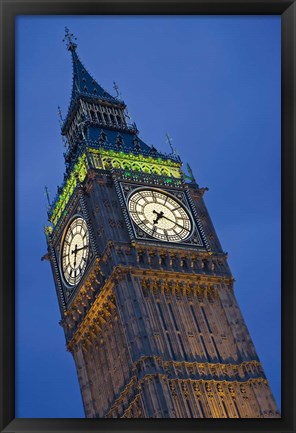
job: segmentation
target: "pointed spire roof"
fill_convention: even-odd
[[[86,69],[79,58],[77,52],[77,45],[75,42],[76,39],[72,33],[70,33],[69,29],[65,26],[65,37],[63,40],[66,44],[67,48],[71,53],[72,58],[73,74],[73,82],[71,98],[70,104],[67,117],[68,117],[75,103],[80,97],[84,97],[90,99],[99,99],[106,100],[111,102],[123,104],[123,101],[121,101],[111,95],[102,88],[90,74]]]
[[[116,99],[103,89],[89,73],[84,66],[80,60],[77,54],[76,49],[71,49],[72,58],[73,66],[73,78],[72,99],[75,99],[78,95],[82,94],[93,97],[98,98],[113,100],[115,103]]]

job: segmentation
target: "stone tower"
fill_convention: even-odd
[[[187,176],[181,171],[182,162],[176,154],[164,154],[140,140],[135,124],[129,125],[125,113],[126,105],[120,98],[111,96],[91,77],[79,59],[73,36],[66,28],[66,40],[73,64],[73,86],[71,102],[61,130],[67,144],[64,180],[49,210],[50,225],[45,229],[48,246],[48,257],[51,263],[67,346],[75,361],[86,417],[129,418],[272,418],[280,416],[264,373],[234,295],[233,278],[204,202],[203,195],[206,189],[198,186],[191,172]]]

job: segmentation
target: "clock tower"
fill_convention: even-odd
[[[206,188],[199,188],[192,175],[183,174],[181,160],[175,153],[163,154],[140,138],[135,124],[128,124],[125,103],[104,90],[88,72],[79,59],[73,36],[66,28],[66,43],[73,62],[73,86],[70,106],[61,128],[66,145],[64,180],[49,210],[50,226],[45,228],[49,258],[54,278],[68,351],[73,355],[81,391],[86,418],[275,418],[280,416],[266,378],[235,298],[234,281],[203,199]]]

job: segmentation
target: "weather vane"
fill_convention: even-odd
[[[46,185],[45,188],[45,194],[47,198],[49,208],[51,205],[50,200],[48,187]]]
[[[116,96],[117,98],[121,98],[122,100],[122,96],[121,93],[119,89],[119,87],[115,81],[113,81],[113,87],[116,92]]]
[[[176,152],[172,145],[172,138],[168,135],[170,134],[166,133],[166,143],[169,144],[170,148],[171,148],[172,154],[176,154]]]
[[[75,50],[77,46],[74,41],[78,39],[74,36],[74,34],[69,31],[68,27],[65,27],[65,36],[63,40],[63,42],[66,42],[66,47],[67,45],[68,50]]]

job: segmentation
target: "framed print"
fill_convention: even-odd
[[[1,431],[155,431],[170,430],[195,431],[293,431],[293,346],[294,342],[293,295],[293,171],[295,48],[292,36],[295,24],[294,1],[211,3],[92,2],[36,3],[2,1],[3,57],[3,122],[1,169],[1,320],[3,354],[1,368]]]

